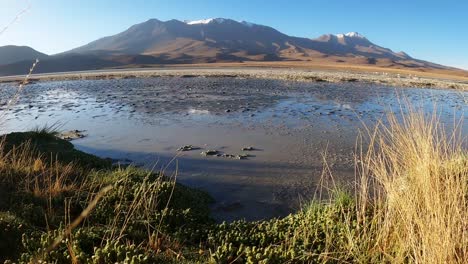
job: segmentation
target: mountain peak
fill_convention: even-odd
[[[219,17],[194,20],[175,20],[161,21],[154,19],[132,26],[126,30],[117,34],[99,39],[88,44],[70,51],[64,54],[80,54],[90,56],[95,56],[99,59],[112,60],[121,64],[179,64],[225,62],[264,61],[323,61],[327,63],[343,62],[348,63],[380,65],[391,65],[388,67],[399,67],[403,64],[412,67],[427,66],[422,62],[415,60],[403,53],[396,53],[389,49],[373,43],[363,35],[357,32],[351,32],[339,34],[327,34],[315,39],[290,36],[270,27],[245,21]],[[0,56],[0,64],[3,62]]]
[[[47,59],[48,55],[35,50],[30,47],[26,46],[7,45],[0,47],[0,65],[4,64],[8,64],[21,61],[27,61],[30,63],[36,59]]]
[[[350,32],[343,34],[339,34],[335,35],[339,38],[343,38],[345,37],[356,38],[365,39],[367,38],[363,35],[357,32]]]
[[[257,25],[259,25],[251,22],[245,21],[241,21],[240,23],[249,27],[252,27]]]
[[[231,19],[223,18],[207,18],[209,19],[193,20],[184,20],[184,23],[188,25],[205,25],[215,23],[220,24],[226,22],[236,22],[241,24],[245,26],[252,27],[258,24],[246,21],[236,21]]]
[[[205,24],[209,24],[214,22],[217,23],[222,23],[226,21],[228,19],[220,18],[207,18],[209,19],[195,20],[185,20],[184,22],[189,25]]]

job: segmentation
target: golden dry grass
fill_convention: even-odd
[[[200,67],[223,68],[247,68],[251,67],[268,68],[280,68],[303,69],[315,70],[336,71],[349,71],[359,73],[372,73],[376,72],[381,73],[399,74],[406,75],[412,75],[421,77],[438,78],[463,81],[468,81],[468,71],[459,69],[452,69],[454,70],[444,69],[416,68],[394,67],[388,67],[384,65],[368,65],[349,62],[350,63],[336,63],[325,60],[316,60],[312,61],[285,61],[271,62],[251,61],[240,63],[230,62],[208,63],[186,64],[180,64],[170,65],[170,67],[178,68],[179,67]],[[166,65],[159,65],[160,66],[168,66]],[[158,65],[153,65],[157,67]]]
[[[414,111],[408,115],[404,115],[400,121],[393,112],[389,114],[387,126],[380,124],[375,130],[369,131],[370,139],[369,149],[361,151],[356,165],[359,185],[357,186],[356,201],[357,229],[349,229],[347,249],[350,255],[362,262],[421,263],[465,263],[468,258],[468,200],[468,155],[463,147],[464,141],[459,132],[447,133],[435,114],[429,117],[423,113]]]
[[[74,164],[62,164],[53,158],[49,161],[40,155],[38,155],[32,146],[30,141],[13,148],[9,151],[4,151],[4,145],[5,141],[3,136],[0,142],[0,181],[6,184],[14,185],[16,190],[22,192],[28,192],[37,197],[49,199],[56,197],[65,192],[75,190],[80,187],[71,179],[75,178],[77,170]]]

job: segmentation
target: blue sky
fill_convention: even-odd
[[[405,51],[414,57],[444,64],[468,69],[468,0],[447,0],[441,1],[425,0],[395,0],[391,1],[377,0],[370,1],[364,0],[289,0],[285,1],[249,0],[155,0],[151,1],[134,0],[0,0],[0,30],[13,19],[15,15],[30,4],[31,8],[14,24],[0,36],[0,46],[9,44],[30,46],[40,51],[50,54],[58,53],[87,43],[98,38],[120,32],[135,24],[151,18],[157,18],[161,20],[177,19],[182,20],[188,19],[192,20],[215,17],[222,17],[248,21],[271,26],[287,34],[291,35],[314,38],[327,33],[339,33],[356,31],[366,36],[376,44],[390,48],[395,51]]]

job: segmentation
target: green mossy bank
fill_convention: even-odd
[[[14,133],[4,136],[1,150],[0,169],[0,262],[13,263],[43,262],[50,263],[297,263],[354,261],[341,253],[346,242],[346,236],[353,227],[349,212],[353,206],[352,199],[344,195],[333,203],[308,205],[305,209],[284,218],[254,222],[238,221],[231,223],[216,223],[210,216],[209,205],[214,201],[207,193],[175,183],[173,179],[160,174],[132,167],[122,168],[112,167],[109,161],[76,150],[71,143],[57,138],[51,133],[39,132]],[[93,202],[98,202],[69,233],[65,232],[71,223]],[[101,193],[102,189],[109,186],[111,191]]]

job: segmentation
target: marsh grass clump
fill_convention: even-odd
[[[51,136],[56,136],[59,134],[59,130],[61,127],[59,123],[53,123],[55,124],[41,126],[37,126],[30,131],[33,132],[38,136],[42,136],[46,137]]]
[[[395,114],[387,115],[388,125],[378,125],[370,134],[368,150],[362,149],[356,166],[358,179],[356,194],[356,211],[352,213],[357,217],[357,228],[348,232],[347,251],[352,258],[361,262],[422,263],[464,263],[468,258],[468,230],[466,229],[468,216],[468,156],[465,148],[466,139],[461,137],[459,129],[462,124],[456,124],[454,132],[447,133],[435,114],[429,115],[412,110],[409,115],[405,115],[399,120]]]
[[[54,130],[50,130],[47,128],[42,128],[38,130],[29,132],[17,132],[6,135],[1,138],[2,144],[0,149],[2,153],[12,155],[12,153],[18,153],[19,149],[23,151],[20,156],[16,155],[15,159],[10,160],[10,162],[19,160],[23,157],[30,156],[39,157],[45,161],[50,162],[55,160],[62,164],[74,163],[78,168],[89,169],[103,169],[111,167],[111,161],[99,158],[95,156],[79,151],[74,148],[73,144],[67,141],[57,138],[58,133]]]

